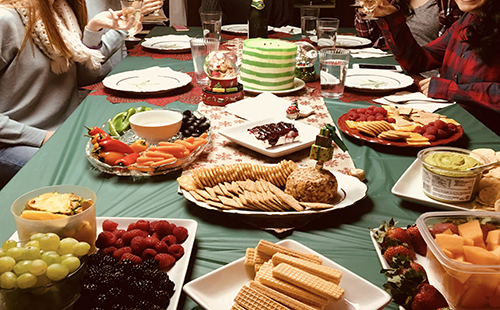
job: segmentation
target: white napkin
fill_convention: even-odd
[[[450,105],[454,103],[452,103],[442,99],[436,99],[425,96],[424,94],[419,92],[412,93],[404,91],[406,92],[399,92],[391,95],[376,99],[374,101],[381,104],[387,104],[397,106],[403,106],[410,107],[423,110],[429,112],[435,112],[435,111]]]
[[[350,49],[352,58],[377,58],[384,57],[392,55],[382,50],[376,48],[370,47],[371,48],[354,49]]]
[[[286,109],[291,105],[292,101],[280,97],[268,92],[264,92],[255,97],[250,97],[230,104],[225,107],[225,111],[250,121],[254,121],[270,117],[271,116],[286,116]],[[305,117],[315,112],[309,107],[299,106],[301,117]]]
[[[184,41],[189,42],[191,39],[192,38],[187,35],[166,35],[162,36],[158,36],[150,38],[145,38],[145,41],[155,40],[170,41],[176,41],[176,42],[180,41]]]
[[[293,26],[287,25],[289,26],[275,27],[272,29],[276,32],[279,32],[291,34],[301,34],[301,28]]]

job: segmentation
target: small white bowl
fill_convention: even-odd
[[[183,118],[182,113],[168,110],[152,110],[148,111],[140,112],[133,115],[129,118],[131,128],[136,135],[146,140],[150,144],[157,144],[161,141],[165,141],[177,134],[181,127]]]

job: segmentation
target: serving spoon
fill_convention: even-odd
[[[495,161],[497,162],[494,162],[486,164],[473,167],[469,168],[465,169],[469,171],[472,170],[481,169],[485,169],[496,166],[500,165],[500,161]]]

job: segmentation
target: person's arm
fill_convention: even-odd
[[[363,18],[363,14],[359,12],[355,13],[354,23],[357,33],[360,37],[368,38],[369,39],[374,43],[378,40],[381,34],[381,32],[377,25],[376,25],[375,21],[369,20],[364,20]]]

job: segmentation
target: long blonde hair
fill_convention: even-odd
[[[29,13],[27,23],[25,26],[26,32],[23,42],[19,52],[23,50],[26,45],[27,41],[31,39],[31,33],[35,26],[36,21],[40,18],[43,23],[47,32],[47,36],[50,43],[53,48],[60,51],[64,57],[71,58],[72,54],[65,43],[57,26],[56,21],[53,15],[53,10],[51,6],[52,0],[28,0],[24,1],[14,0],[0,0],[0,5],[3,5],[16,8],[21,5],[22,7],[27,9]],[[82,33],[88,21],[88,15],[85,0],[66,0],[72,9],[78,21]]]

